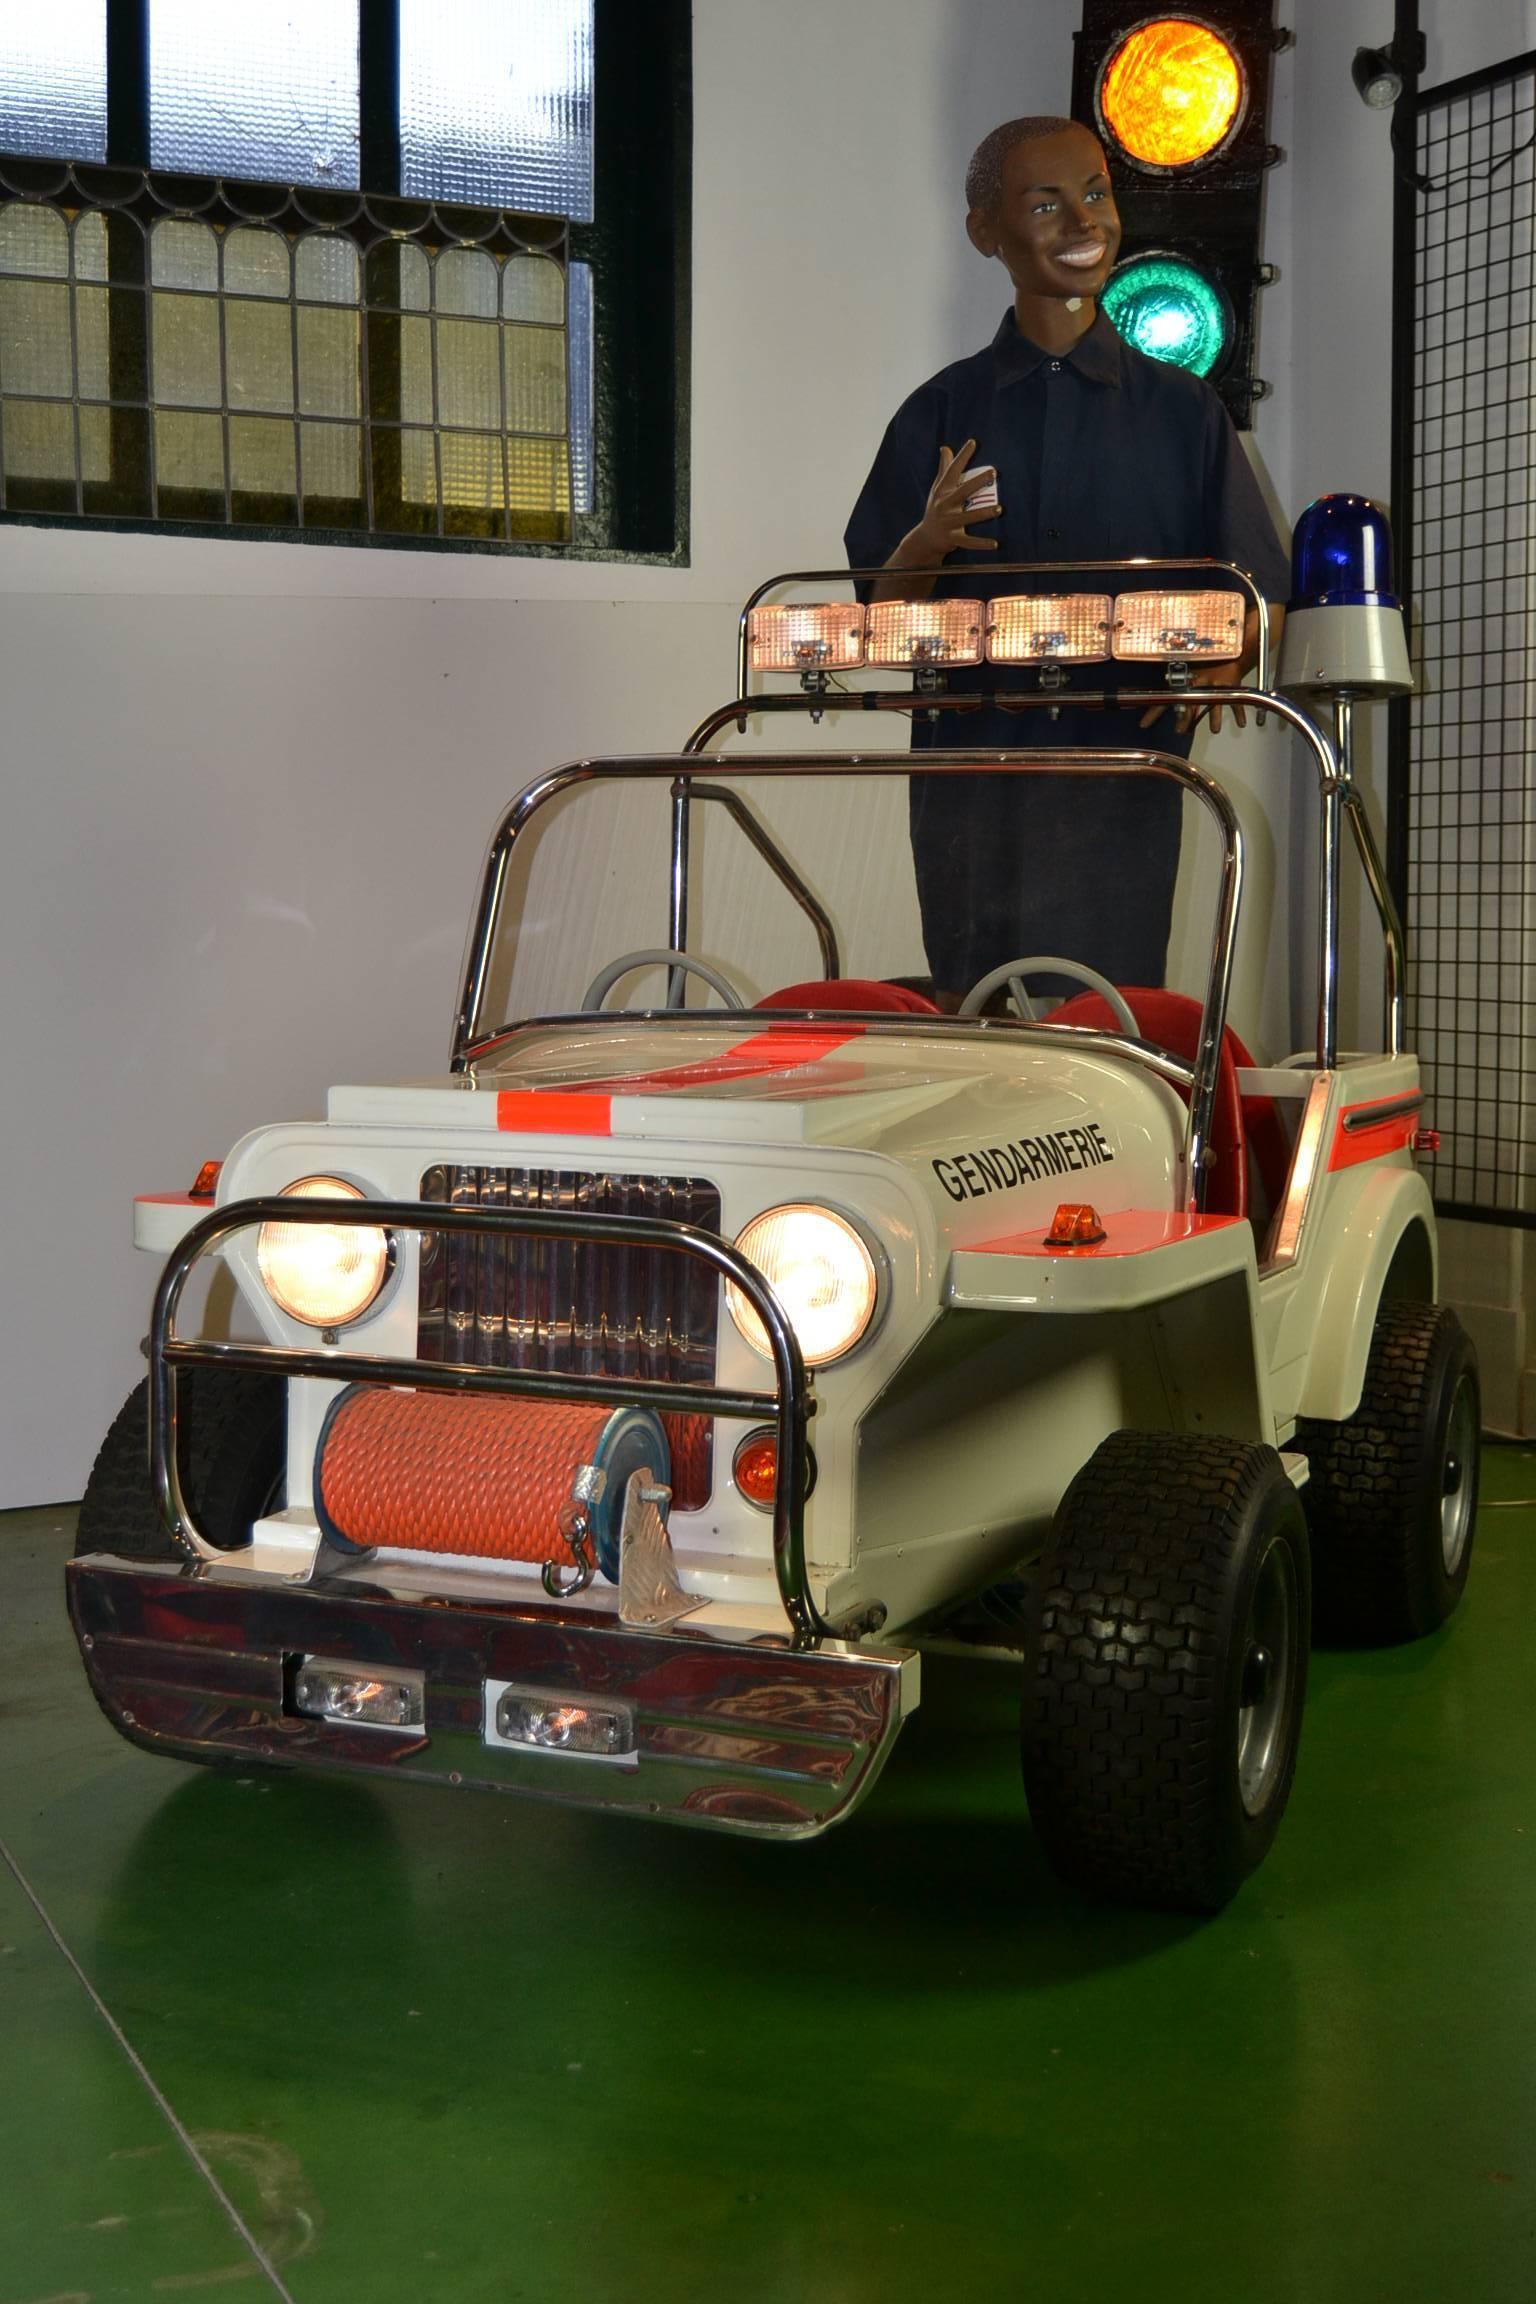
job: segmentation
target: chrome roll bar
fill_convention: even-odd
[[[1232,971],[1243,865],[1242,835],[1232,803],[1223,788],[1204,772],[1162,752],[1110,753],[1065,748],[1052,751],[935,751],[922,754],[922,773],[945,775],[987,773],[1158,776],[1170,779],[1201,801],[1215,818],[1223,849],[1222,876],[1198,1052],[1191,1071],[1190,1109],[1183,1154],[1186,1204],[1198,1213],[1205,1206],[1206,1165]],[[513,849],[532,815],[563,792],[588,781],[669,778],[675,781],[691,764],[694,754],[596,758],[569,763],[530,786],[514,801],[496,830],[486,862],[465,973],[464,997],[454,1035],[452,1069],[462,1072],[501,1035],[482,1031],[483,1000]],[[807,776],[837,772],[908,776],[912,766],[907,754],[794,752],[750,759],[753,776]],[[911,696],[869,693],[866,708],[910,708]],[[762,699],[771,710],[804,709],[808,699],[793,695]],[[691,741],[698,743],[735,712],[732,705],[711,717]],[[950,1032],[977,1027],[946,1017]],[[1167,701],[1166,691],[1130,701]],[[764,1022],[784,1021],[779,1011],[765,1013]],[[1251,701],[1249,691],[1231,691],[1232,696]],[[1227,691],[1205,690],[1208,697],[1227,696]]]
[[[152,1482],[164,1525],[187,1559],[203,1567],[230,1559],[197,1529],[185,1494],[179,1462],[178,1373],[193,1364],[448,1392],[486,1392],[621,1406],[634,1404],[775,1425],[780,1473],[775,1486],[772,1532],[776,1581],[796,1647],[811,1646],[831,1633],[810,1592],[805,1565],[804,1506],[808,1483],[808,1425],[816,1403],[796,1335],[760,1272],[733,1247],[698,1227],[659,1218],[430,1206],[417,1202],[300,1199],[284,1196],[232,1202],[201,1219],[176,1245],[157,1288],[150,1331],[148,1385]],[[203,1255],[242,1231],[270,1222],[381,1227],[390,1231],[449,1232],[493,1238],[511,1235],[662,1249],[699,1258],[741,1291],[762,1322],[770,1341],[776,1391],[759,1393],[658,1381],[438,1363],[324,1347],[294,1348],[180,1336],[174,1323],[186,1282]]]

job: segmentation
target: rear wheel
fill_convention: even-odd
[[[179,1384],[183,1482],[194,1521],[211,1542],[227,1549],[247,1542],[253,1521],[279,1503],[283,1491],[285,1426],[283,1385],[269,1376],[201,1367],[182,1374]],[[146,1379],[137,1385],[113,1422],[96,1458],[78,1516],[77,1551],[110,1553],[124,1558],[179,1560],[183,1557],[162,1522],[150,1480],[148,1457],[148,1388]]]
[[[1478,1485],[1480,1395],[1474,1347],[1453,1312],[1443,1307],[1401,1301],[1384,1303],[1378,1312],[1360,1405],[1353,1416],[1340,1422],[1302,1419],[1296,1435],[1311,1464],[1306,1506],[1314,1547],[1316,1635],[1342,1645],[1385,1645],[1409,1641],[1435,1630],[1458,1606],[1470,1568]]]
[[[1305,1691],[1310,1597],[1307,1527],[1298,1497],[1273,1449],[1213,1437],[1121,1431],[1103,1443],[1064,1497],[1030,1598],[1022,1733],[1023,1771],[1032,1820],[1053,1867],[1076,1886],[1136,1904],[1193,1911],[1218,1910],[1262,1860],[1275,1837],[1293,1780]]]

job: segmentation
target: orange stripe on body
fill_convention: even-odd
[[[1406,1108],[1402,1096],[1344,1108],[1338,1117],[1328,1163],[1329,1172],[1350,1168],[1410,1147],[1417,1132],[1424,1098],[1415,1098]],[[1386,1116],[1372,1121],[1369,1115],[1379,1109]]]
[[[593,1091],[532,1090],[499,1092],[497,1098],[497,1131],[607,1136],[611,1134],[611,1096]]]
[[[719,1056],[648,1073],[609,1078],[575,1090],[539,1089],[498,1093],[497,1126],[499,1131],[525,1130],[544,1133],[612,1134],[611,1107],[613,1097],[657,1093],[678,1093],[738,1080],[790,1072],[817,1062],[865,1032],[863,1025],[823,1028],[808,1026],[772,1027],[722,1052]]]

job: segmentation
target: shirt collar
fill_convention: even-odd
[[[1118,389],[1122,382],[1121,338],[1099,310],[1091,326],[1064,359],[1064,364],[1090,381]],[[1013,307],[1008,308],[992,342],[998,383],[1005,386],[1032,376],[1054,356],[1020,332]]]

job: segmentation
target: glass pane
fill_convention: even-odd
[[[590,513],[594,506],[594,456],[593,269],[585,263],[572,263],[569,278],[570,446],[573,505],[578,513]]]
[[[592,214],[592,0],[459,0],[451,12],[437,0],[400,0],[400,122],[403,190],[409,194],[588,219]]]
[[[239,226],[228,233],[224,241],[224,287],[228,293],[288,299],[290,292],[288,242],[277,231]]]
[[[297,318],[300,409],[307,414],[357,418],[360,412],[359,369],[359,322],[354,311],[300,308]]]
[[[313,234],[300,239],[295,258],[296,294],[301,300],[355,305],[359,299],[359,265],[357,248],[353,242],[335,234]]]
[[[102,161],[106,153],[106,0],[0,0],[0,148],[14,153]]]
[[[512,438],[507,443],[510,506],[513,512],[544,516],[563,524],[568,511],[568,458],[564,443],[530,441]]]
[[[565,338],[560,330],[509,327],[503,331],[506,353],[507,425],[510,431],[561,434],[566,430]]]
[[[0,279],[0,391],[69,398],[73,387],[68,285]]]
[[[215,295],[218,288],[218,246],[212,228],[199,222],[170,220],[154,226],[151,237],[151,277],[156,287],[192,289]]]
[[[424,319],[405,319],[400,324],[400,411],[403,422],[429,424],[433,421],[431,322]]]
[[[291,309],[285,306],[231,300],[225,305],[225,352],[228,388],[226,398],[231,407],[285,412],[293,407],[293,350]]]
[[[105,287],[79,287],[75,300],[76,355],[79,396],[84,399],[105,400],[109,397],[110,358],[109,350],[108,293]]]
[[[448,425],[498,428],[502,422],[497,328],[483,323],[445,320],[438,324],[438,421]]]
[[[445,507],[501,510],[506,496],[502,462],[502,443],[499,436],[456,434],[441,437],[442,496]]]
[[[194,296],[155,294],[152,300],[153,397],[162,405],[218,407],[222,401],[218,301]]]
[[[62,280],[68,273],[68,231],[63,218],[48,208],[17,201],[0,208],[0,273]]]
[[[150,0],[151,162],[154,167],[278,181],[356,186],[359,180],[357,0],[229,0]]]
[[[105,282],[108,277],[106,219],[99,212],[87,211],[77,217],[74,229],[74,265],[76,278],[82,281]]]
[[[438,258],[436,269],[436,304],[439,312],[494,319],[497,313],[499,284],[494,260],[482,250],[448,249]]]
[[[105,482],[111,479],[111,415],[105,407],[84,407],[78,412],[82,478],[88,482]]]
[[[160,412],[155,421],[156,482],[160,492],[168,489],[224,494],[223,427],[218,416],[169,414]]]
[[[73,482],[75,471],[75,441],[72,409],[66,405],[7,401],[0,413],[3,418],[4,473],[7,481],[22,479],[48,479]]]
[[[518,256],[508,260],[504,267],[502,312],[505,319],[555,325],[564,319],[565,292],[561,267],[552,257]]]
[[[303,469],[303,488],[306,502],[315,499],[355,500],[361,496],[360,428],[342,425],[303,424],[300,428]]]
[[[232,417],[230,423],[230,487],[243,493],[295,496],[297,488],[294,426],[270,419]]]

